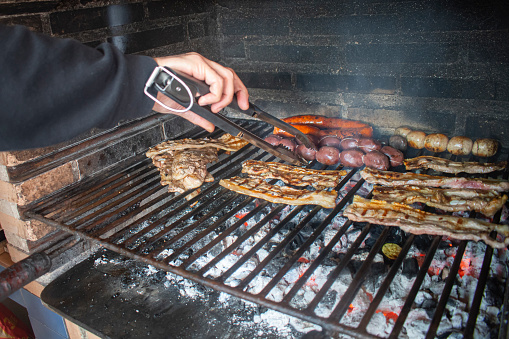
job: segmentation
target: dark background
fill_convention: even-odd
[[[306,113],[322,114],[366,121],[374,126],[376,135],[390,134],[396,126],[406,125],[429,132],[441,132],[450,136],[493,137],[501,141],[504,147],[509,147],[508,133],[509,121],[509,5],[502,1],[460,0],[398,1],[349,0],[335,1],[253,1],[206,0],[170,1],[4,1],[0,3],[0,23],[23,24],[34,30],[55,36],[77,39],[91,46],[107,41],[113,43],[125,52],[158,56],[193,51],[233,68],[250,89],[252,102],[281,117]]]

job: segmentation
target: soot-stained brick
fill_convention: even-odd
[[[354,16],[343,17],[342,19],[346,21],[346,25],[348,29],[349,34],[353,35],[360,34],[387,34],[394,33],[394,31],[399,31],[399,17],[395,15],[356,15]]]
[[[53,10],[59,5],[60,1],[38,1],[34,2],[20,1],[8,3],[0,3],[0,15],[15,15],[24,14],[37,13],[48,12]]]
[[[292,88],[291,79],[291,73],[257,73],[238,73],[239,77],[248,88],[259,88],[268,89],[285,90],[289,90]]]
[[[249,55],[252,61],[258,61],[292,63],[330,64],[337,64],[338,62],[339,51],[338,47],[330,46],[305,46],[283,45],[272,45],[266,46],[254,45],[249,47]]]
[[[185,28],[181,25],[175,25],[177,26],[172,26],[145,31],[124,35],[122,40],[125,44],[125,53],[130,54],[172,44],[175,43],[184,41],[185,37]],[[108,41],[113,42],[113,38],[109,38]]]
[[[102,28],[110,26],[118,26],[136,22],[143,20],[143,8],[142,4],[127,4],[123,5],[113,5],[104,7],[80,9],[78,10],[50,13],[51,28],[54,34],[62,34],[73,33]]]
[[[243,40],[235,39],[227,39],[229,40],[225,40],[222,44],[223,53],[225,57],[232,58],[244,58],[246,57],[245,50],[245,44]]]
[[[329,18],[301,18],[293,19],[291,23],[291,28],[292,34],[297,35],[340,35],[348,33],[348,26],[346,21],[341,17],[335,17]]]
[[[176,17],[193,14],[202,13],[206,12],[211,11],[213,3],[211,1],[203,0],[178,0],[176,1],[158,1],[154,2],[152,1],[147,3],[147,7],[149,14],[149,19],[156,19]]]
[[[394,93],[396,89],[396,79],[392,77],[361,76],[339,75],[315,74],[297,74],[297,88],[304,91],[322,91],[326,92],[341,91],[348,92],[371,93],[377,93],[381,92],[386,93]]]
[[[477,138],[494,138],[504,143],[507,148],[509,135],[507,127],[509,127],[509,117],[505,118],[494,118],[488,115],[484,115],[482,116],[475,116],[467,118],[466,125],[466,135],[474,139]]]
[[[458,52],[459,48],[456,44],[434,43],[428,43],[424,44],[363,44],[355,45],[351,44],[346,46],[346,60],[350,63],[451,63],[456,61],[458,57]]]
[[[289,31],[288,20],[281,18],[258,18],[254,19],[248,18],[235,18],[233,19],[224,19],[221,24],[222,28],[222,33],[225,35],[265,35],[274,36],[287,35]]]
[[[33,31],[42,32],[43,28],[41,16],[39,15],[25,15],[21,16],[5,17],[0,19],[0,24],[11,25],[22,25],[27,27]],[[1,8],[0,11],[1,14]]]
[[[499,41],[488,41],[480,39],[472,43],[468,47],[468,59],[470,62],[483,63],[509,63],[509,34],[505,34],[507,39],[502,39]]]
[[[425,97],[451,98],[466,99],[472,99],[491,100],[495,99],[495,87],[493,83],[485,80],[473,80],[451,79],[423,78],[415,78],[403,77],[401,80],[401,91],[404,96]]]

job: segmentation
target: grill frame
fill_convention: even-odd
[[[25,217],[38,220],[130,258],[178,275],[208,287],[319,325],[331,333],[338,332],[358,338],[381,338],[366,332],[366,328],[403,262],[416,236],[410,235],[404,244],[401,253],[393,263],[357,328],[339,323],[368,275],[375,255],[379,253],[390,227],[385,227],[357,272],[347,290],[328,318],[318,317],[313,311],[363,242],[373,225],[367,224],[337,266],[332,270],[323,286],[306,309],[297,309],[291,306],[290,302],[353,223],[348,220],[279,303],[266,298],[270,291],[291,268],[300,256],[349,202],[365,181],[360,179],[293,255],[289,258],[284,267],[261,292],[255,295],[243,290],[271,259],[277,255],[322,208],[314,207],[300,223],[277,245],[276,249],[251,272],[239,286],[233,287],[224,283],[230,274],[248,260],[260,248],[289,221],[305,207],[297,206],[258,243],[257,247],[242,256],[233,267],[214,279],[204,276],[210,266],[223,259],[218,255],[197,273],[187,269],[192,259],[200,257],[200,251],[196,252],[179,266],[167,264],[180,253],[172,254],[164,260],[157,260],[153,254],[137,253],[114,243],[115,239],[123,237],[132,229],[124,223],[134,224],[147,221],[176,203],[182,202],[167,218],[178,214],[196,202],[206,198],[206,203],[198,204],[190,218],[208,206],[217,196],[206,197],[216,189],[220,189],[221,195],[232,195],[219,206],[225,207],[230,203],[243,198],[236,206],[199,234],[212,230],[256,199],[239,195],[218,187],[218,179],[230,177],[239,173],[242,160],[255,159],[270,161],[275,158],[249,144],[243,149],[228,156],[223,155],[219,161],[208,168],[214,174],[215,182],[204,186],[202,193],[188,202],[183,199],[189,192],[173,195],[165,194],[166,188],[159,185],[159,173],[143,155],[138,155],[130,167],[123,164],[98,176],[84,180],[30,205],[23,212]],[[400,333],[440,242],[440,236],[435,236],[404,305],[389,337],[396,338]],[[477,316],[486,284],[493,253],[492,247],[487,247],[477,287],[464,333],[465,337],[473,334]],[[461,241],[459,247],[462,256],[456,255],[435,313],[429,327],[427,337],[435,336],[457,273],[467,241]],[[241,218],[201,249],[204,254],[270,203],[263,202]],[[258,230],[274,216],[281,212],[286,205],[278,205],[254,226],[239,239],[221,252],[224,258],[240,243]],[[270,132],[270,127],[264,123],[248,120],[237,120],[242,126],[261,136]],[[156,244],[183,221],[181,217],[152,237],[152,245]],[[144,229],[145,234],[166,223],[160,216]],[[214,137],[223,132],[217,131],[212,134],[196,131],[183,137],[198,138],[206,136]],[[129,211],[123,215],[114,206],[102,212],[101,205],[110,206],[122,202]],[[138,219],[133,217],[149,203],[156,207]],[[337,187],[345,186],[358,170],[353,168]],[[191,225],[198,225],[211,215],[206,214],[190,225],[183,228],[191,231]],[[143,242],[137,248],[148,249],[148,242]],[[507,312],[507,288],[503,312]],[[506,332],[501,321],[500,334]],[[128,245],[140,239],[130,238]],[[78,220],[74,227],[67,223]],[[112,202],[113,195],[121,198]],[[81,200],[80,195],[90,196]],[[170,245],[178,240],[173,238]],[[99,211],[91,212],[95,207]]]

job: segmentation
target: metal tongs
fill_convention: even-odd
[[[154,71],[146,83],[144,91],[146,95],[159,104],[169,110],[175,112],[184,112],[189,110],[204,118],[231,135],[241,138],[262,149],[285,161],[295,165],[305,165],[309,162],[282,146],[275,147],[254,134],[233,122],[220,113],[213,113],[209,106],[201,106],[197,104],[199,97],[209,93],[209,87],[206,83],[187,75],[173,70],[167,67],[158,66]],[[248,110],[242,110],[238,105],[235,96],[229,107],[252,117],[257,118],[283,130],[293,135],[308,148],[315,148],[315,146],[304,133],[287,123],[265,112],[251,103]],[[148,89],[154,88],[159,92],[164,94],[185,108],[177,109],[169,107],[152,95]]]

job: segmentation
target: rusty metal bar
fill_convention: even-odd
[[[397,319],[389,337],[390,338],[398,338],[399,334],[408,315],[414,302],[415,298],[424,279],[427,273],[429,267],[432,261],[439,244],[441,240],[441,236],[435,236],[429,250],[426,254],[424,261],[422,264],[414,282],[405,302]]]
[[[379,288],[376,294],[358,326],[358,328],[365,331],[366,328],[377,309],[378,305],[379,305],[394,279],[406,256],[413,243],[415,237],[412,233],[406,241],[401,251],[393,264],[392,262],[391,268],[388,273],[383,282]]]
[[[347,311],[350,304],[357,294],[363,284],[365,279],[371,268],[371,264],[376,254],[380,251],[385,240],[389,232],[390,227],[385,227],[373,246],[364,262],[354,277],[347,290],[344,294],[340,301],[328,318],[340,321],[346,311]]]
[[[466,240],[462,240],[458,248],[452,265],[449,273],[446,279],[446,283],[442,291],[442,293],[426,336],[429,339],[434,337],[438,328],[450,294],[456,278],[456,276],[459,270],[461,261],[462,261],[467,242]]]
[[[493,249],[491,246],[487,246],[485,255],[483,261],[482,267],[480,272],[478,281],[470,309],[469,315],[467,321],[463,334],[464,338],[473,338],[475,325],[481,304],[489,273],[491,264],[491,260],[493,255]],[[496,232],[492,232],[489,236],[496,237]]]

